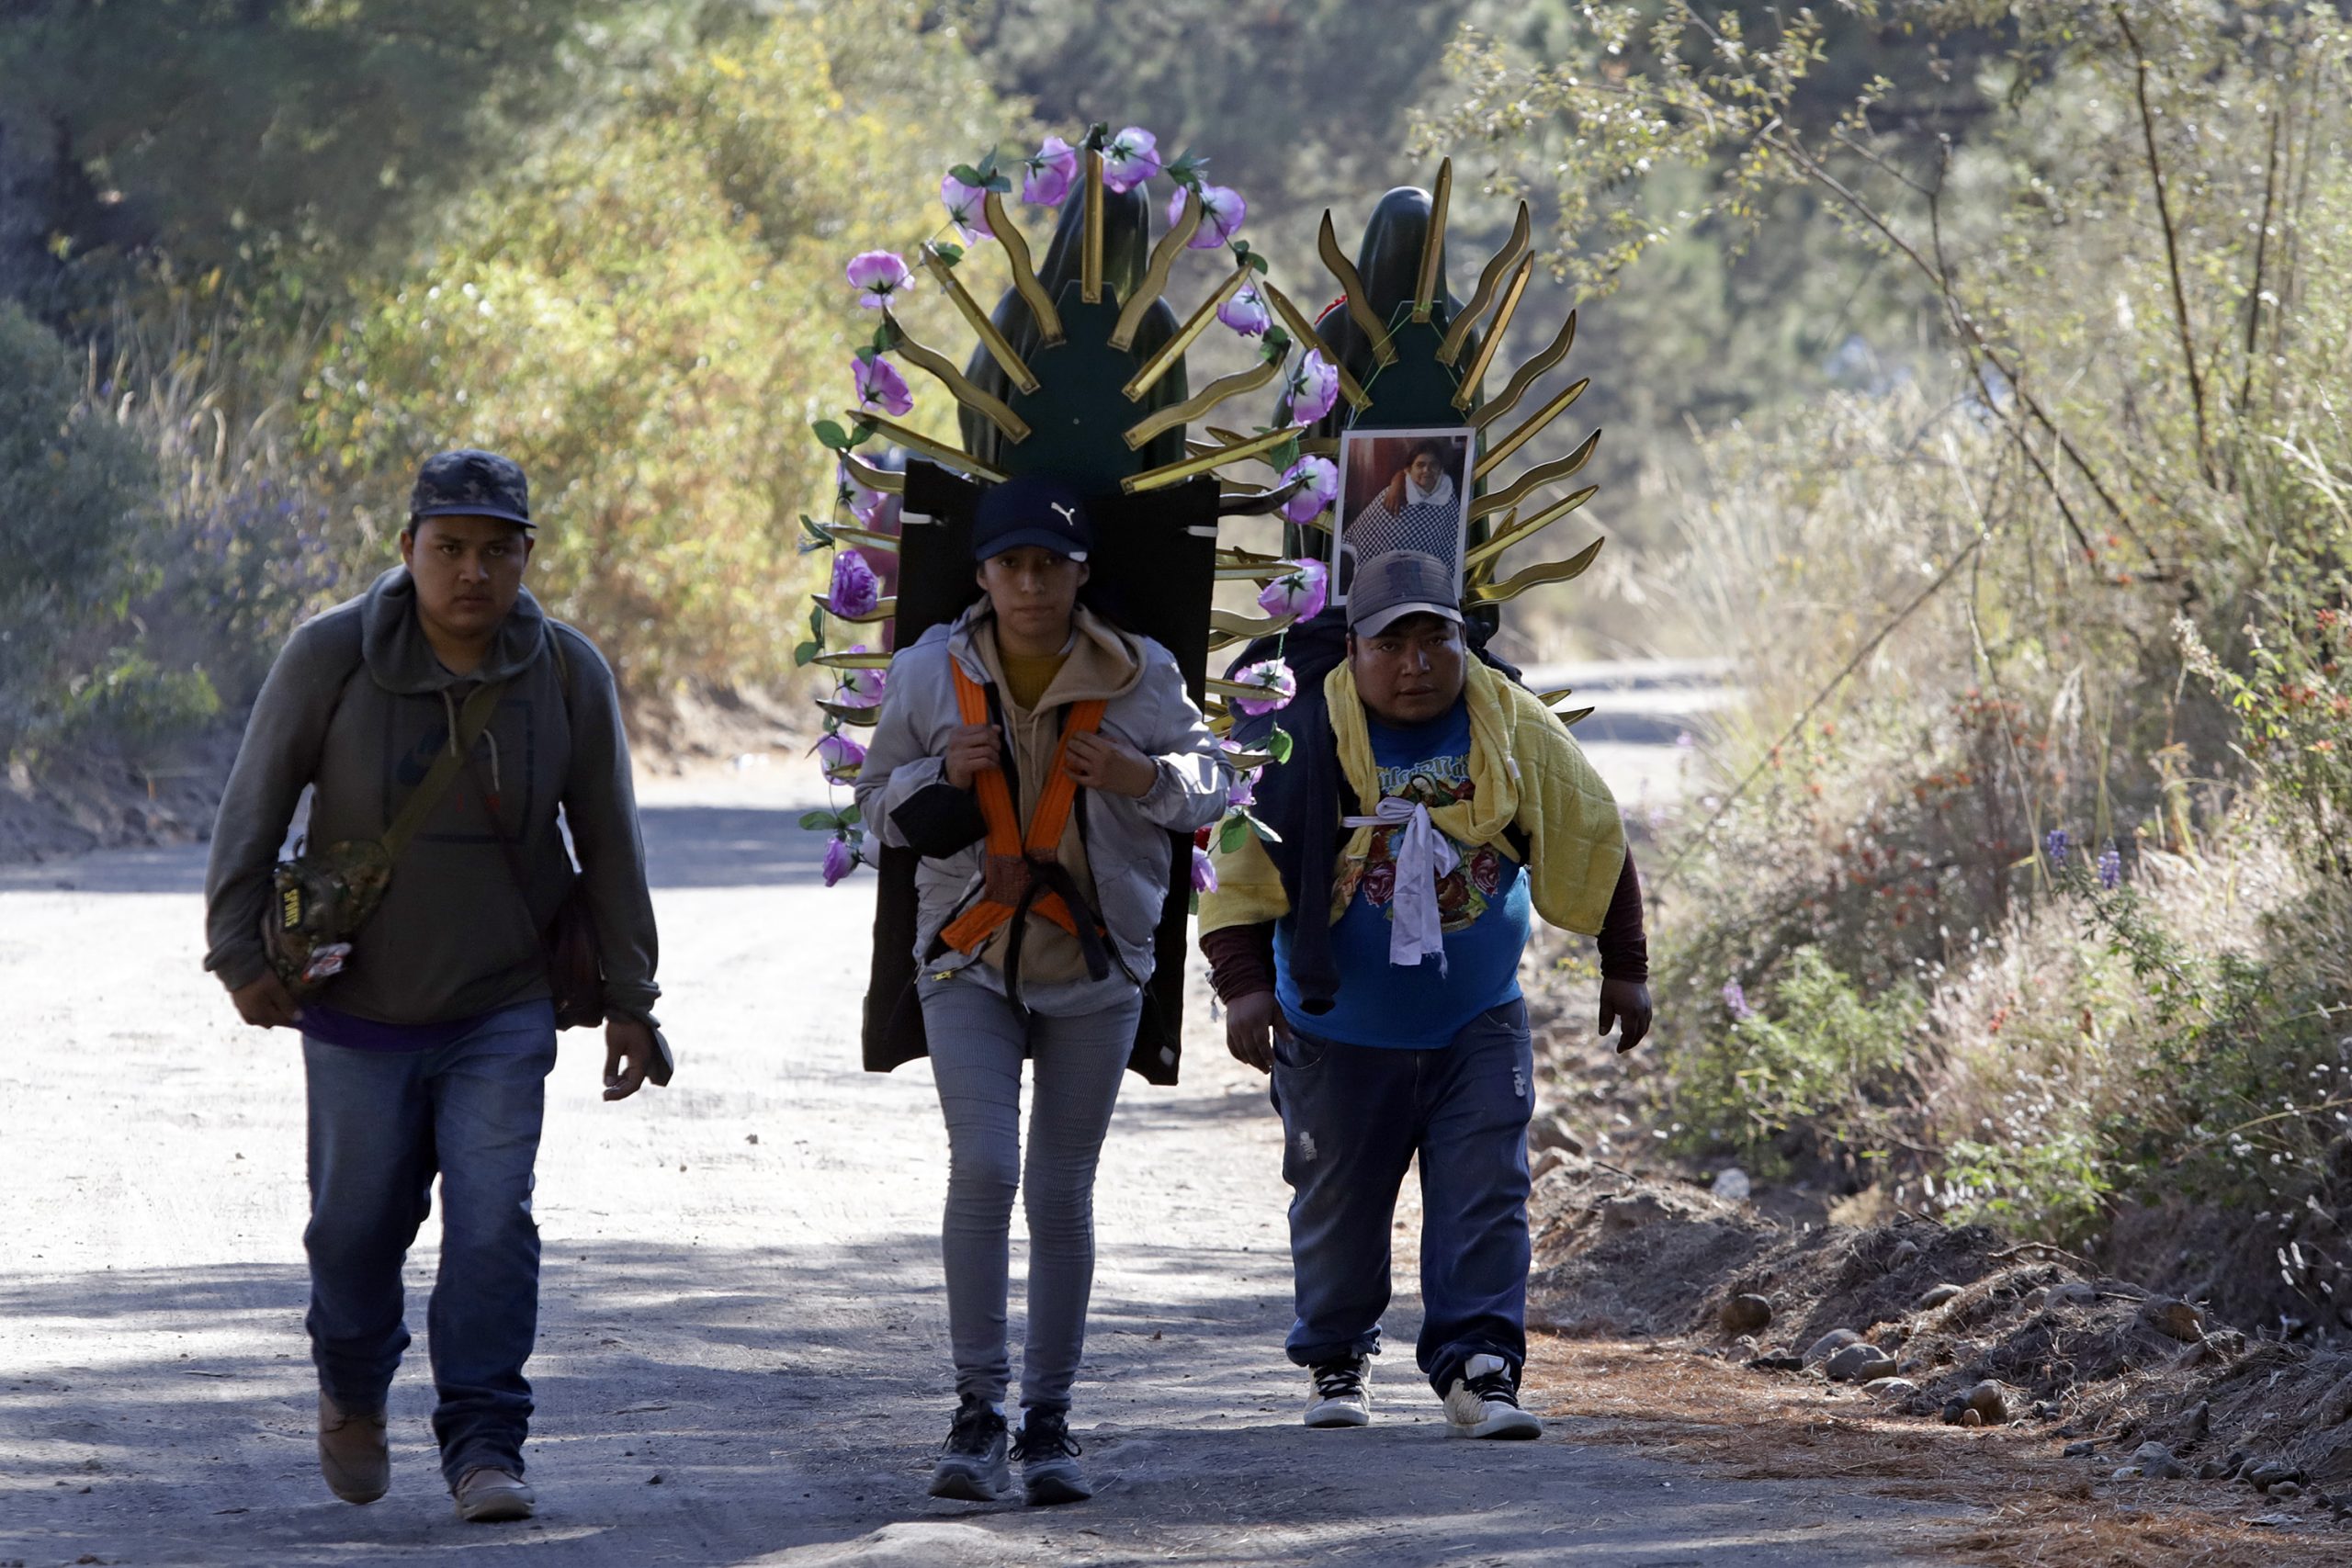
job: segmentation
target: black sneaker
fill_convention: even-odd
[[[1009,1484],[1008,1430],[1004,1417],[988,1402],[968,1394],[962,1399],[934,1471],[928,1493],[933,1496],[981,1502],[997,1502]]]
[[[1023,1426],[1012,1447],[1012,1457],[1022,1461],[1026,1501],[1032,1505],[1067,1504],[1090,1498],[1093,1492],[1084,1482],[1075,1461],[1083,1450],[1068,1431],[1066,1411],[1034,1407],[1024,1410]]]
[[[1531,1439],[1540,1437],[1542,1426],[1536,1417],[1520,1407],[1517,1399],[1517,1371],[1505,1358],[1491,1353],[1470,1356],[1445,1395],[1444,1407],[1450,1436],[1478,1438]]]
[[[1359,1427],[1368,1426],[1371,1413],[1368,1388],[1371,1358],[1358,1354],[1317,1365],[1309,1369],[1315,1390],[1302,1419],[1306,1427],[1319,1428]]]

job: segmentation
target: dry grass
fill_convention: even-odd
[[[2278,1504],[2226,1483],[2106,1482],[2115,1461],[2064,1460],[2051,1437],[2028,1428],[1962,1429],[1887,1413],[1871,1396],[1794,1377],[1753,1375],[1679,1345],[1537,1337],[1531,1340],[1524,1391],[1532,1408],[1593,1422],[1593,1437],[1739,1479],[1858,1481],[1892,1498],[1953,1505],[1956,1516],[1939,1547],[1965,1561],[2001,1565],[2065,1564],[2067,1568],[2176,1564],[2234,1568],[2352,1561],[2352,1538],[2306,1501]],[[2261,1515],[2285,1516],[2292,1522],[2267,1529],[2245,1522]]]

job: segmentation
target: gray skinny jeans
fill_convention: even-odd
[[[1109,1009],[1077,1017],[1029,1016],[1026,1025],[1010,1002],[975,982],[922,980],[918,984],[930,1054],[950,1145],[950,1175],[943,1227],[943,1254],[958,1393],[1001,1403],[1008,1386],[1007,1316],[1010,1220],[1016,1190],[1023,1191],[1031,1247],[1021,1403],[1023,1407],[1066,1409],[1082,1350],[1093,1269],[1092,1190],[1099,1156],[1129,1055],[1142,1004],[1139,992]],[[1035,1064],[1025,1174],[1023,1168],[1019,1122],[1020,1068],[1025,1053]]]

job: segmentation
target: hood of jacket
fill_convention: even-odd
[[[1143,682],[1145,655],[1142,639],[1118,628],[1081,605],[1073,614],[1073,637],[1066,661],[1039,704],[1040,710],[1092,700],[1114,701],[1135,691]],[[973,679],[983,683],[999,683],[1002,675],[992,636],[980,637],[983,628],[993,631],[994,615],[984,598],[965,611],[955,623],[949,637],[949,652]]]
[[[361,649],[363,661],[375,683],[398,695],[438,693],[458,683],[504,681],[515,676],[538,658],[546,641],[547,617],[526,587],[499,627],[480,666],[462,676],[444,667],[426,637],[417,615],[415,584],[407,568],[400,565],[382,573],[364,594],[361,606]]]

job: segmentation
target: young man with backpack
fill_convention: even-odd
[[[1517,975],[1534,917],[1600,939],[1601,1030],[1622,1020],[1621,1052],[1637,1045],[1651,1022],[1639,889],[1615,803],[1556,716],[1468,643],[1454,570],[1436,557],[1399,549],[1365,559],[1351,585],[1342,646],[1328,624],[1291,634],[1300,695],[1275,716],[1295,740],[1291,757],[1256,785],[1258,813],[1280,838],[1248,838],[1216,857],[1217,886],[1200,902],[1201,943],[1226,1009],[1229,1051],[1272,1078],[1272,1095],[1284,1122],[1296,1314],[1286,1351],[1312,1374],[1308,1427],[1361,1427],[1370,1422],[1369,1371],[1390,1293],[1390,1227],[1402,1177],[1418,1157],[1423,1190],[1421,1369],[1442,1399],[1452,1436],[1534,1438],[1541,1427],[1518,1404],[1530,1247],[1525,1135],[1533,1103],[1532,1044]],[[1236,740],[1255,744],[1272,720],[1236,727]]]
[[[526,478],[511,460],[464,449],[437,455],[423,465],[400,543],[402,560],[364,593],[298,627],[274,664],[254,705],[219,814],[208,877],[208,959],[247,1024],[300,1031],[307,1083],[311,1298],[306,1322],[319,1374],[321,1470],[336,1496],[364,1505],[389,1489],[385,1396],[408,1339],[401,1269],[440,1177],[444,1240],[427,1320],[442,1468],[460,1517],[484,1522],[528,1517],[535,1506],[520,1454],[533,1404],[523,1368],[536,1340],[540,1242],[529,1211],[547,1074],[554,1064],[560,1006],[577,1022],[607,1013],[605,1099],[624,1100],[667,1066],[654,1024],[656,938],[616,682],[591,642],[547,616],[522,583],[534,543]],[[305,788],[313,791],[301,853],[281,863],[277,853]],[[550,929],[594,933],[583,1002],[576,946],[549,951]],[[565,852],[559,808],[580,863]]]

